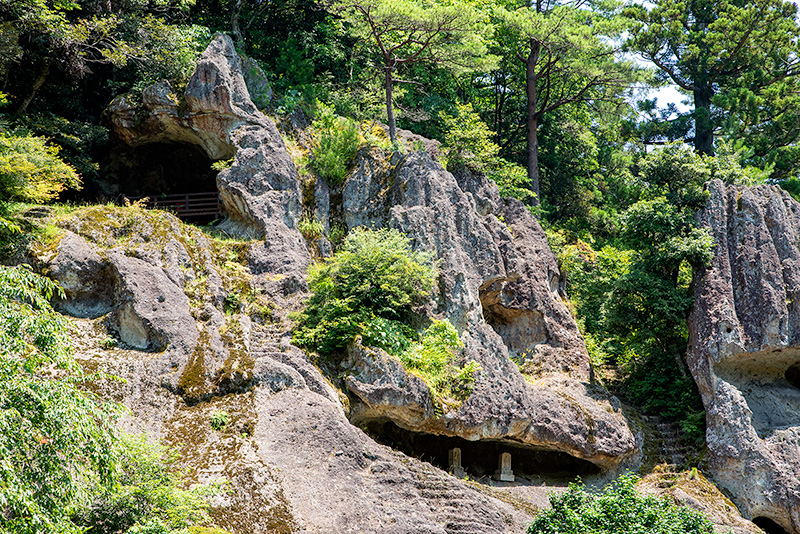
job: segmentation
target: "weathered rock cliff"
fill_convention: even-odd
[[[753,187],[727,186],[718,180],[709,184],[710,198],[700,217],[702,224],[710,229],[715,241],[714,258],[710,267],[701,271],[696,279],[695,305],[690,321],[690,344],[687,357],[689,365],[700,390],[707,413],[707,439],[714,478],[727,491],[746,517],[772,520],[791,532],[800,532],[800,334],[800,205],[780,188],[764,185]]]
[[[286,531],[331,532],[520,532],[527,515],[428,465],[378,444],[352,423],[414,447],[446,469],[448,448],[462,447],[468,474],[492,474],[500,452],[512,451],[518,475],[611,471],[636,454],[636,443],[616,400],[590,381],[589,355],[559,292],[559,268],[538,222],[517,200],[501,199],[493,183],[464,171],[454,177],[424,152],[402,154],[362,148],[345,183],[332,188],[319,181],[311,204],[302,207],[301,182],[275,125],[250,102],[238,59],[228,38],[219,35],[204,53],[179,106],[162,84],[147,90],[142,109],[117,99],[107,114],[118,140],[131,144],[168,141],[196,144],[212,159],[234,157],[232,166],[218,175],[217,182],[227,217],[222,227],[254,241],[222,244],[164,214],[91,207],[58,222],[70,232],[42,260],[68,291],[62,309],[84,319],[86,332],[79,358],[129,380],[108,390],[131,408],[130,427],[148,431],[181,448],[199,480],[222,475],[233,482],[235,492],[214,506],[219,523],[237,533]],[[443,413],[434,408],[427,385],[388,354],[355,344],[338,367],[347,393],[336,391],[303,351],[291,345],[286,311],[299,308],[311,255],[296,226],[302,209],[316,209],[320,218],[347,226],[393,227],[407,234],[415,247],[434,251],[440,263],[439,287],[422,313],[452,321],[465,345],[464,358],[482,366],[470,396],[459,407]],[[212,431],[207,417],[222,409],[232,415],[227,432]],[[120,345],[111,350],[92,341],[99,329]]]

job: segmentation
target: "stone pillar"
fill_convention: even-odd
[[[463,478],[465,475],[465,471],[462,465],[462,457],[460,448],[449,449],[448,455],[449,463],[448,461],[449,466],[448,471],[458,478]]]
[[[513,472],[511,468],[511,454],[506,452],[505,452],[500,455],[499,460],[499,468],[496,472],[494,477],[496,480],[508,482],[514,482],[515,478]]]

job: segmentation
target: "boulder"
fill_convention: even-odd
[[[704,402],[707,416],[706,438],[713,477],[729,494],[746,518],[762,521],[773,521],[789,532],[800,533],[800,383],[798,370],[800,366],[800,205],[779,187],[764,185],[749,187],[726,185],[716,179],[708,184],[710,198],[699,216],[702,225],[710,230],[715,242],[712,264],[698,273],[695,280],[695,305],[689,321],[690,341],[687,360]]]
[[[64,299],[56,297],[56,305],[61,312],[78,317],[99,317],[111,311],[112,302],[113,278],[108,266],[92,247],[83,238],[67,230],[56,248],[56,254],[49,263],[48,275],[60,284],[64,292]]]

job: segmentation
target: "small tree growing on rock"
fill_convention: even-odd
[[[346,239],[341,248],[332,259],[309,268],[309,287],[312,294],[305,309],[298,317],[298,325],[294,333],[295,342],[324,354],[329,354],[343,349],[359,335],[365,336],[365,342],[393,353],[407,349],[415,333],[408,325],[412,315],[412,308],[424,300],[431,292],[436,275],[432,254],[413,250],[407,237],[393,229],[372,230],[357,228]]]

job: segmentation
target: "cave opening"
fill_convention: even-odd
[[[199,146],[183,143],[165,142],[148,144],[136,147],[119,146],[112,150],[103,169],[104,178],[108,182],[110,191],[114,191],[121,198],[137,199],[145,196],[156,201],[160,198],[164,201],[158,207],[174,211],[184,219],[197,224],[204,224],[218,218],[217,200],[218,196],[216,182],[218,171],[212,168],[213,161]],[[199,202],[204,209],[194,209],[187,212],[184,205],[189,204],[193,206]]]
[[[512,354],[523,354],[532,347],[547,341],[547,332],[543,314],[537,310],[509,308],[502,304],[503,284],[510,280],[500,279],[485,282],[479,291],[479,296],[485,321],[498,333]]]
[[[768,534],[789,534],[789,532],[776,522],[766,517],[760,516],[762,517],[756,517],[751,521],[761,529]]]
[[[367,422],[363,429],[376,441],[445,470],[449,469],[449,451],[455,448],[461,449],[461,464],[467,475],[476,479],[484,476],[491,477],[498,470],[500,454],[511,453],[511,469],[518,480],[532,477],[554,479],[573,479],[578,476],[584,477],[599,474],[601,469],[591,462],[574,457],[564,452],[540,449],[532,447],[512,444],[504,441],[471,441],[460,438],[408,431],[387,420]]]
[[[800,362],[792,364],[784,373],[785,378],[790,385],[796,388],[800,389]]]

